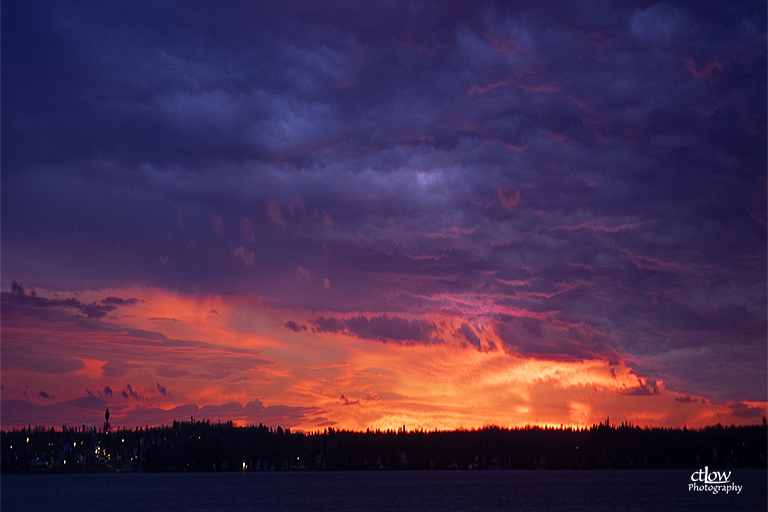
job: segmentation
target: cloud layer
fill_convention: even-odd
[[[315,340],[327,335],[437,351],[458,342],[467,350],[554,362],[599,361],[624,364],[650,383],[662,380],[664,388],[716,400],[766,401],[766,6],[755,3],[625,2],[394,2],[356,7],[342,3],[278,2],[221,6],[200,2],[107,6],[97,12],[81,1],[57,5],[33,1],[4,5],[2,21],[2,270],[3,368],[66,376],[88,368],[88,360],[67,355],[64,345],[36,355],[22,349],[5,321],[18,313],[54,322],[77,315],[80,329],[96,320],[111,326],[122,308],[141,306],[142,295],[75,297],[80,291],[149,288],[183,296],[235,297],[284,312],[275,335]],[[136,343],[207,353],[213,340],[185,341],[158,312],[155,330],[123,332]],[[264,363],[250,354],[232,368],[158,364],[146,390],[163,378],[211,378]],[[109,352],[98,371],[117,380],[137,368]]]

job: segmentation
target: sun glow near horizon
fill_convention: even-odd
[[[614,423],[628,422],[639,426],[700,427],[715,423],[754,423],[754,416],[738,417],[739,412],[765,411],[766,403],[729,404],[668,390],[662,380],[641,376],[620,359],[560,357],[548,359],[519,355],[504,345],[492,329],[471,329],[465,319],[440,315],[411,315],[406,318],[366,313],[338,317],[337,327],[321,329],[321,312],[279,310],[236,296],[197,297],[170,293],[157,289],[93,290],[75,295],[79,304],[110,304],[109,296],[129,298],[103,317],[86,319],[70,303],[44,297],[69,297],[73,294],[38,291],[35,300],[4,294],[3,350],[16,358],[33,339],[41,354],[3,370],[3,400],[32,400],[35,408],[17,411],[7,406],[3,412],[3,428],[39,423],[55,416],[55,423],[94,424],[100,417],[99,404],[110,408],[113,423],[128,426],[165,423],[191,416],[246,424],[263,423],[306,431],[329,427],[351,430],[411,428],[429,430],[475,429],[491,425],[507,428],[531,425],[585,428],[611,418]],[[412,333],[411,339],[375,338],[365,330],[384,319],[397,319],[396,325]],[[463,338],[455,334],[457,325],[465,325]],[[36,382],[39,392],[24,382]],[[394,330],[390,336],[406,336]]]

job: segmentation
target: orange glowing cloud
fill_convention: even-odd
[[[720,404],[667,390],[663,381],[638,376],[625,362],[598,358],[558,360],[529,357],[504,350],[504,341],[487,325],[451,316],[360,315],[369,323],[350,324],[354,329],[318,331],[312,321],[320,315],[271,309],[248,297],[186,296],[153,289],[99,290],[77,294],[78,303],[98,304],[108,296],[121,305],[102,318],[90,320],[70,312],[60,303],[49,302],[50,316],[18,304],[3,310],[3,428],[56,419],[56,424],[75,423],[98,424],[104,407],[110,408],[115,426],[169,421],[194,414],[246,424],[270,421],[295,429],[312,430],[330,426],[349,429],[396,428],[453,429],[463,427],[542,425],[590,426],[610,417],[613,423],[626,421],[643,426],[705,426],[714,422],[746,423],[767,409],[764,402]],[[394,326],[411,329],[430,325],[429,338],[413,342],[369,336],[370,329]],[[38,351],[27,358],[22,350],[34,341]],[[38,418],[26,416],[23,411],[34,411]],[[129,302],[118,297],[138,298]]]

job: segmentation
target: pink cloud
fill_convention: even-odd
[[[303,196],[296,194],[293,199],[289,206],[289,210],[292,215],[298,215],[303,222],[307,219],[307,210],[304,201]]]
[[[511,79],[504,79],[489,84],[485,86],[480,86],[476,84],[471,85],[467,91],[467,96],[472,97],[475,93],[482,94],[494,89],[504,86],[512,84],[513,80]]]
[[[267,210],[269,218],[276,224],[282,227],[285,227],[286,223],[282,213],[278,205],[274,201],[270,199],[268,202],[268,206]]]
[[[516,209],[519,203],[520,197],[520,192],[511,186],[505,187],[500,186],[498,189],[498,196],[501,203],[504,208],[510,211],[512,211]]]
[[[255,266],[255,253],[252,251],[246,249],[242,246],[241,246],[234,250],[234,254],[240,257],[246,267],[251,267]]]
[[[251,243],[255,242],[255,236],[253,226],[251,221],[246,216],[241,222],[241,229],[243,237],[246,241]]]
[[[485,38],[492,46],[496,51],[503,54],[507,57],[510,57],[516,53],[519,45],[519,41],[515,39],[503,40],[497,38],[491,34],[486,34]]]
[[[571,148],[576,145],[576,141],[567,135],[563,133],[559,133],[551,131],[546,131],[552,139],[565,145],[566,147]]]
[[[705,266],[699,265],[699,268],[676,261],[665,261],[660,258],[651,256],[646,256],[618,247],[621,252],[623,252],[639,269],[656,270],[693,275],[704,278],[709,276],[711,272]]]
[[[683,64],[688,71],[698,80],[704,79],[710,81],[720,72],[725,68],[726,61],[722,60],[718,60],[710,62],[700,68],[696,67],[695,59],[689,58],[682,58]]]
[[[513,86],[527,92],[539,92],[555,94],[560,92],[560,88],[554,85],[546,83],[535,85],[529,82],[538,80],[539,75],[541,74],[539,70],[527,68],[514,73],[514,74],[483,86],[476,84],[472,84],[467,91],[467,96],[471,98],[475,94],[484,94],[500,87],[509,86]]]
[[[642,222],[637,222],[621,224],[614,226],[608,226],[594,220],[587,220],[577,225],[569,226],[557,226],[556,229],[572,230],[587,229],[597,232],[601,232],[614,233],[626,230],[632,230],[636,229],[642,225]]]

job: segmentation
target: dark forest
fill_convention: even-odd
[[[491,427],[478,430],[439,431],[414,431],[398,430],[355,432],[331,429],[308,433],[264,426],[240,426],[192,419],[167,426],[113,430],[90,427],[64,427],[60,430],[37,427],[2,432],[2,473],[64,472],[101,472],[268,471],[510,469],[585,469],[698,468],[766,468],[767,425],[730,427],[719,425],[698,430],[637,427],[625,424],[613,426],[607,421],[587,429],[568,429],[529,427],[514,429]]]

